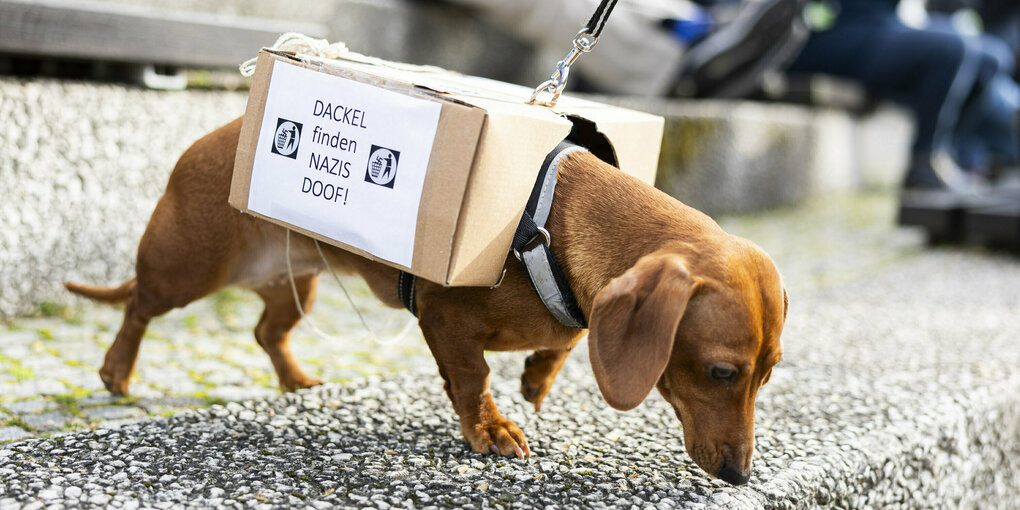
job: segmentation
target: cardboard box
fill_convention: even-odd
[[[449,286],[488,286],[497,283],[515,231],[545,155],[568,134],[575,123],[590,136],[597,154],[644,181],[653,184],[664,123],[660,117],[564,96],[555,109],[524,104],[532,90],[485,79],[394,64],[318,59],[265,49],[259,55],[237,151],[229,204],[237,209],[424,278]]]

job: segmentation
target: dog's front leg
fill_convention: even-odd
[[[472,320],[462,320],[455,323],[440,316],[424,314],[420,323],[425,338],[437,362],[440,373],[444,380],[444,387],[459,417],[462,433],[475,452],[482,453],[496,453],[502,455],[530,456],[530,450],[523,433],[516,424],[502,416],[495,404],[489,389],[490,370],[484,358],[483,338],[472,331],[465,323]]]
[[[540,411],[542,403],[569,354],[571,349],[548,349],[536,351],[526,358],[524,370],[521,377],[521,392],[525,399],[534,404],[536,412]]]

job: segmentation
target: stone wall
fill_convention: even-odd
[[[111,85],[72,83],[47,80],[29,81],[0,79],[0,219],[0,316],[34,312],[42,302],[68,303],[69,297],[60,285],[65,279],[114,284],[132,275],[136,245],[177,157],[197,138],[243,113],[246,97],[245,93],[196,91],[161,92]]]
[[[664,116],[666,120],[657,187],[688,204],[711,214],[748,212],[791,204],[813,196],[867,188],[890,188],[902,178],[912,131],[910,119],[903,111],[887,107],[870,116],[859,118],[839,110],[783,104],[726,101],[610,98],[610,102]]]

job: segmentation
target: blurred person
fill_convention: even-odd
[[[983,165],[993,151],[1015,162],[1017,137],[1015,125],[1020,98],[1013,83],[1006,85],[1008,67],[990,51],[956,33],[944,30],[912,28],[904,24],[897,15],[898,0],[831,0],[830,5],[835,15],[834,23],[813,32],[802,52],[789,67],[789,73],[821,73],[847,77],[860,81],[877,97],[900,102],[912,110],[917,127],[912,146],[911,161],[902,185],[907,189],[942,189],[971,190],[975,188],[975,172],[962,172],[956,158],[963,154],[970,171]]]
[[[1020,125],[1020,87],[1014,79],[1015,69],[1012,54],[1003,42],[989,38],[967,42],[975,47],[973,51],[980,54],[980,64],[977,82],[963,109],[953,139],[953,147],[959,165],[966,170],[984,176],[992,176],[997,167],[1015,167],[1020,161]]]
[[[953,138],[952,145],[958,163],[965,170],[989,177],[995,168],[1016,166],[1020,161],[1018,120],[1020,115],[1020,87],[1015,80],[1016,72],[1014,52],[1005,41],[993,35],[980,33],[980,26],[968,25],[966,16],[948,16],[936,14],[931,17],[930,25],[933,29],[962,35],[968,51],[978,63],[977,74],[974,85],[964,104]]]
[[[1012,0],[934,0],[927,5],[932,12],[928,25],[936,30],[963,35],[968,48],[980,59],[976,84],[965,104],[954,140],[957,160],[964,169],[987,175],[999,168],[1016,166],[1020,161],[1017,132],[1018,112],[1020,108],[1020,88],[1016,80],[1017,28],[1020,28],[1020,4]]]

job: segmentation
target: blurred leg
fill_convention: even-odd
[[[791,67],[791,73],[823,73],[846,77],[860,81],[877,97],[895,100],[910,108],[916,119],[917,128],[913,145],[914,158],[907,180],[910,186],[939,187],[944,184],[932,169],[931,162],[933,152],[947,147],[959,117],[960,111],[975,83],[980,62],[977,54],[969,54],[962,39],[958,35],[925,30],[910,29],[896,22],[844,26],[813,36],[802,54]]]
[[[976,86],[965,104],[956,132],[956,150],[961,166],[987,172],[993,163],[1016,164],[1018,159],[1017,143],[1020,138],[1017,128],[1018,114],[1020,110],[1020,87],[1011,77],[1013,70],[1013,55],[1006,44],[992,37],[968,38],[967,43],[981,53],[981,63]]]
[[[917,132],[913,147],[916,152],[931,151],[942,147],[956,123],[964,101],[974,84],[978,69],[977,55],[967,54],[962,38],[956,35],[931,31],[902,28],[885,31],[877,36],[878,52],[860,69],[860,76],[869,88],[886,91],[886,96],[899,97],[915,114],[917,121]]]

